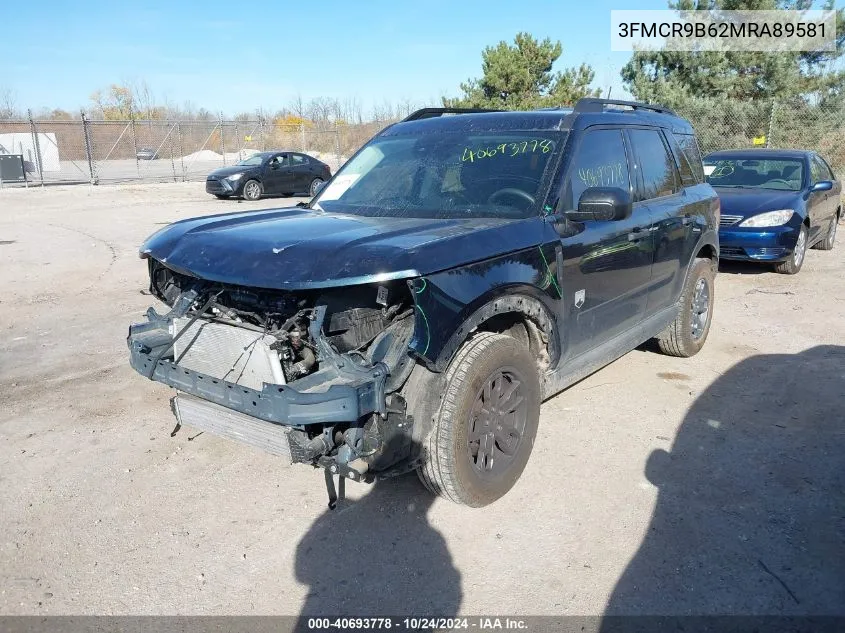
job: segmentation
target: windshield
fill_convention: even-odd
[[[763,160],[759,159],[716,159],[704,158],[704,169],[707,180],[714,187],[754,188],[797,191],[802,188],[804,170],[802,161],[798,159],[788,159],[768,158]]]
[[[546,171],[567,136],[563,132],[487,133],[468,134],[464,132],[430,134],[422,136],[393,136],[376,138],[344,166],[312,203],[312,207],[319,210],[360,215],[411,218],[448,218],[471,217],[519,219],[537,213]]]
[[[236,166],[260,166],[263,161],[265,156],[262,154],[254,154],[254,155],[241,161],[236,164]]]

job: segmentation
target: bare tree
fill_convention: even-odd
[[[301,119],[306,119],[306,106],[301,94],[297,94],[292,100],[290,104],[290,112],[295,116]],[[276,118],[282,118],[284,117],[289,113],[284,110],[277,113]]]
[[[20,116],[14,96],[11,89],[0,90],[0,118],[8,119],[19,118]]]

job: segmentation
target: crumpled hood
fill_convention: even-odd
[[[379,218],[317,212],[302,207],[228,214],[184,220],[165,227],[147,239],[140,249],[142,257],[150,256],[179,272],[216,282],[275,289],[307,289],[383,281],[420,276],[538,245],[541,240],[543,222],[539,216],[522,220]]]
[[[799,212],[802,205],[800,192],[790,191],[764,190],[753,188],[746,189],[736,188],[716,187],[715,189],[720,199],[721,213],[727,215],[740,215],[744,218],[768,211],[787,209],[794,209]]]

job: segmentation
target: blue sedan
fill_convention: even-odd
[[[757,149],[753,150],[730,150],[711,153],[703,161],[708,182],[715,188],[721,201],[720,236],[720,259],[773,263],[778,273],[795,274],[802,268],[807,248],[813,247],[830,251],[834,245],[838,221],[842,214],[841,185],[824,159],[813,151]]]

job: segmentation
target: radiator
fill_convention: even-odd
[[[259,332],[221,323],[199,319],[173,344],[176,365],[217,378],[258,390],[262,389],[263,383],[276,384],[286,384],[278,354],[268,346],[276,339]],[[171,334],[176,335],[191,321],[186,317],[174,319]]]

